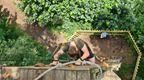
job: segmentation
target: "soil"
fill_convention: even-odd
[[[128,64],[132,64],[135,63],[136,57],[137,56],[132,54],[134,54],[131,49],[130,46],[125,39],[121,36],[109,36],[109,37],[105,39],[101,39],[100,36],[101,35],[97,35],[86,33],[80,33],[82,34],[77,37],[80,38],[87,42],[89,44],[92,49],[92,50],[94,53],[95,54],[98,56],[102,56],[108,58],[113,57],[111,56],[115,56],[122,57],[123,58],[123,62]]]
[[[53,52],[56,47],[59,43],[62,43],[66,41],[66,40],[63,35],[62,33],[54,33],[48,30],[47,28],[38,26],[34,24],[32,25],[26,23],[25,21],[26,17],[22,11],[18,9],[16,5],[19,1],[20,0],[0,0],[0,5],[2,5],[2,9],[0,11],[7,13],[8,13],[8,19],[10,19],[10,22],[14,22],[14,23],[16,22],[19,28],[23,30],[29,34],[27,35],[29,35],[34,39],[44,45],[49,51]]]
[[[66,39],[65,39],[63,34],[61,33],[57,34],[59,33],[54,33],[48,30],[48,28],[44,27],[40,27],[36,25],[27,25],[25,32],[26,31],[31,37],[32,35],[32,38],[36,40],[46,47],[48,50],[48,51],[53,52],[54,52],[55,48],[59,45],[58,44],[66,42]]]
[[[121,80],[125,79],[123,80],[130,80],[132,77],[134,69],[131,65],[135,65],[137,57],[136,59],[136,55],[137,56],[135,52],[135,51],[132,50],[132,49],[126,40],[123,36],[109,36],[109,37],[105,39],[101,39],[100,36],[101,35],[96,35],[93,33],[82,33],[76,38],[79,38],[83,40],[88,43],[92,50],[94,54],[98,55],[96,56],[101,56],[106,58],[109,59],[113,56],[116,57],[122,57],[122,62],[121,60],[122,66],[126,67],[124,68],[122,68],[120,72],[116,72],[120,74],[119,76],[123,79]],[[127,69],[127,72],[124,70]],[[125,76],[128,75],[130,76]]]
[[[3,7],[3,9],[7,9],[8,10],[10,15],[18,17],[17,18],[16,20],[17,24],[21,25],[21,29],[24,29],[25,21],[23,21],[27,18],[26,17],[23,12],[22,14],[22,11],[21,11],[17,8],[16,3],[18,3],[18,0],[0,0],[0,5],[4,6]]]

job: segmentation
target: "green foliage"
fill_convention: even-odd
[[[47,51],[43,46],[39,44],[35,41],[31,39],[32,38],[25,34],[24,33],[24,32],[17,28],[16,29],[16,25],[10,24],[7,23],[7,19],[6,16],[2,16],[0,19],[0,64],[12,65],[23,66],[35,64],[35,63],[40,62],[48,63],[50,61],[51,57],[51,56],[50,52],[47,52]]]
[[[51,56],[48,54],[51,54],[47,52],[46,49],[45,49],[39,44],[38,44],[31,39],[30,37],[22,36],[18,38],[19,39],[6,41],[1,41],[0,48],[0,61],[2,61],[1,63],[9,65],[22,65],[20,66],[24,65],[22,66],[30,65],[34,64],[38,62],[42,62],[50,60]]]
[[[62,26],[58,26],[54,28],[54,26],[52,31],[56,31],[64,34],[65,38],[67,39],[71,37],[75,31],[80,30],[90,30],[91,28],[91,24],[90,23],[76,22],[71,22],[71,21],[67,19],[68,20],[64,20],[64,24]]]
[[[120,71],[119,69],[118,74],[122,79],[123,80],[128,80],[132,78],[132,75],[131,73],[133,73],[133,70],[135,66],[135,64],[124,64],[124,62],[121,66]],[[129,76],[127,76],[128,74]],[[130,75],[130,74],[131,74],[131,75]]]
[[[142,17],[144,12],[144,11],[143,7],[144,9],[143,3],[144,5],[144,1],[142,0],[135,0],[134,9],[133,7],[134,11],[134,14],[139,17]]]
[[[113,6],[110,10],[109,8],[109,13],[101,13],[96,17],[95,17],[93,22],[92,23],[92,27],[95,29],[103,29],[101,30],[106,29],[112,30],[116,29],[125,30],[130,30],[131,28],[132,27],[133,27],[136,21],[136,18],[135,17],[130,10],[130,8],[126,8],[128,7],[124,5],[121,5],[117,6]]]
[[[135,16],[136,14],[137,21],[135,29],[131,30],[133,31],[133,34],[143,54],[142,55],[142,56],[139,69],[138,74],[138,78],[137,76],[138,80],[143,80],[144,78],[144,74],[143,76],[144,70],[144,10],[143,6],[144,8],[143,4],[144,6],[144,1],[142,0],[135,0],[134,11]]]
[[[110,8],[111,10],[112,6],[116,6],[120,3],[114,0],[110,1],[106,0],[74,0],[21,0],[21,4],[20,2],[19,6],[25,13],[29,18],[28,17],[28,22],[32,23],[34,22],[38,22],[39,24],[43,26],[51,24],[60,23],[62,24],[63,19],[69,19],[73,21],[79,21],[88,22],[92,22],[94,17],[97,17],[97,14],[103,13],[107,13]]]

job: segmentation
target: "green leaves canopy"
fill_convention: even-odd
[[[51,22],[53,23],[53,20],[56,16],[56,19],[67,19],[67,18],[72,20],[73,21],[74,21],[92,22],[93,18],[98,16],[98,14],[103,13],[109,13],[109,9],[110,9],[114,6],[118,6],[120,3],[114,0],[110,1],[106,0],[21,0],[21,4],[20,2],[19,6],[25,13],[29,18],[28,19],[30,23],[37,22],[42,26],[47,25]]]

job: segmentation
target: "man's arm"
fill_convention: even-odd
[[[51,65],[49,66],[54,66],[58,64],[59,63],[59,59],[60,55],[61,55],[65,52],[61,49],[55,53],[53,57],[53,62],[49,64]]]
[[[53,57],[53,58],[54,61],[58,61],[60,56],[61,55],[65,52],[61,49],[55,53]]]
[[[81,50],[83,51],[83,55],[81,57],[82,60],[86,59],[89,55],[90,54],[86,45],[84,44],[83,48]]]
[[[89,52],[85,44],[84,45],[81,50],[83,51],[83,55],[79,58],[75,64],[76,65],[81,65],[81,62],[89,56]]]

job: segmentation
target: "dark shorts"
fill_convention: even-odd
[[[88,57],[85,59],[87,60],[94,57],[94,54],[92,53],[90,53]]]

